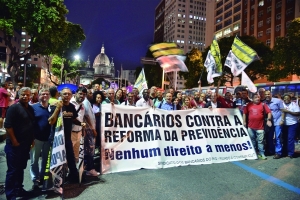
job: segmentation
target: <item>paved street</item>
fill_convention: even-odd
[[[300,178],[299,173],[300,167],[300,157],[294,159],[284,158],[276,160],[269,156],[267,161],[259,160],[247,160],[239,162],[216,164],[180,167],[156,170],[141,170],[103,175],[98,178],[89,178],[85,184],[79,187],[77,184],[70,185],[66,185],[65,192],[65,198],[84,199],[92,200],[96,199],[115,200],[119,199],[138,200],[151,200],[156,199],[160,200],[203,199],[242,199],[269,200],[280,199],[280,200],[287,199],[292,200],[300,199]],[[4,143],[0,143],[0,184],[3,184],[5,178],[6,164],[5,155],[3,151]],[[52,193],[46,194],[35,192],[33,199],[61,199],[57,195]],[[29,163],[25,175],[25,189],[30,190],[32,186],[29,175]],[[297,155],[300,156],[300,145],[296,145]],[[0,199],[5,199],[5,195],[1,194]]]

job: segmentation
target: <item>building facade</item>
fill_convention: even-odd
[[[190,52],[194,47],[204,52],[205,46],[206,18],[206,7],[207,1],[203,0],[162,0],[156,8],[155,13],[155,22],[154,39],[154,43],[167,42],[174,42],[186,53]],[[177,75],[178,74],[174,72],[170,72],[164,76],[169,78],[170,83],[169,87],[176,87],[176,89],[183,89],[184,87],[185,80]],[[162,28],[163,30],[163,41],[161,41],[162,37],[161,38]]]
[[[273,48],[278,37],[285,37],[287,33],[287,29],[292,20],[300,16],[300,0],[217,0],[207,2],[207,10],[210,10],[214,12],[208,12],[207,17],[206,38],[205,42],[207,47],[210,45],[215,35],[218,40],[224,37],[235,36],[241,36],[248,35],[253,36],[264,43],[271,48]],[[297,76],[294,75],[282,80],[283,81],[300,80]],[[265,78],[258,80],[254,83],[264,83],[269,81]],[[239,80],[235,83],[239,84]]]

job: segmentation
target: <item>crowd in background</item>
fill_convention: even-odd
[[[23,188],[23,179],[29,152],[31,162],[30,173],[33,184],[33,189],[38,189],[43,185],[47,159],[52,146],[57,120],[62,110],[65,139],[66,157],[68,165],[68,182],[78,182],[79,176],[76,164],[79,159],[79,148],[80,140],[84,135],[85,151],[85,175],[90,176],[96,176],[100,174],[94,167],[93,158],[99,151],[101,145],[100,138],[101,104],[108,104],[137,107],[151,107],[156,109],[173,110],[182,110],[207,108],[212,109],[219,108],[232,109],[236,108],[240,110],[243,120],[253,144],[257,151],[258,158],[265,160],[269,156],[278,159],[284,157],[294,158],[295,140],[299,139],[299,132],[300,101],[291,94],[285,94],[280,98],[273,97],[270,91],[260,90],[250,98],[246,88],[234,94],[228,92],[221,94],[209,90],[205,93],[201,93],[201,83],[198,91],[191,95],[187,95],[172,88],[163,91],[154,86],[139,92],[135,87],[130,93],[125,86],[115,90],[111,88],[101,91],[99,84],[95,84],[91,90],[81,86],[75,91],[65,88],[60,91],[55,86],[45,89],[33,89],[19,85],[15,88],[12,83],[2,83],[0,90],[0,129],[7,132],[7,137],[5,150],[7,157],[7,171],[5,187],[7,199],[11,199],[28,195]],[[61,185],[52,183],[47,189],[51,189],[58,193],[62,193]],[[41,165],[38,164],[40,156],[42,157]],[[216,90],[219,91],[220,81]]]

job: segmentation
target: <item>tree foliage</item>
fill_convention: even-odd
[[[287,76],[295,74],[299,76],[300,74],[300,45],[299,47],[300,39],[300,18],[295,18],[291,23],[288,29],[287,30],[287,37],[281,37],[276,39],[276,41],[275,45],[273,49],[273,55],[274,53],[273,59],[274,63],[273,67],[270,71],[268,79],[271,81],[278,81],[279,79],[287,77]]]
[[[19,75],[20,63],[24,63],[33,55],[53,55],[55,54],[64,58],[69,59],[73,51],[80,47],[81,43],[85,38],[82,28],[78,25],[66,21],[65,16],[68,12],[62,0],[0,0],[0,25],[0,29],[4,34],[4,40],[10,50],[8,71],[13,72],[12,76]],[[22,53],[12,45],[12,39],[15,30],[20,31],[24,29],[31,38],[29,45]],[[24,58],[22,62],[19,59]]]
[[[198,49],[194,48],[190,51],[190,52],[186,54],[186,59],[185,63],[189,71],[190,72],[179,72],[179,75],[183,77],[186,80],[185,85],[186,88],[190,88],[197,87],[200,76],[201,76],[201,84],[203,85],[207,85],[206,75],[207,75],[204,65],[203,66],[202,54]],[[201,75],[202,73],[202,77]]]
[[[246,73],[252,81],[256,80],[268,74],[271,67],[272,61],[272,53],[271,49],[262,42],[254,37],[250,36],[241,36],[240,39],[246,44],[255,50],[260,58],[260,59],[251,63],[245,70]],[[223,82],[230,82],[231,86],[233,83],[233,76],[230,68],[224,66],[225,61],[228,54],[231,49],[231,47],[235,37],[233,36],[229,37],[221,38],[218,42],[221,54],[221,60],[223,67],[224,77]],[[210,48],[210,46],[208,46],[203,54],[203,61],[205,61],[208,52]],[[219,79],[215,79],[215,84],[216,86],[216,81]]]

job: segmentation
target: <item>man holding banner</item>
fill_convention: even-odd
[[[71,139],[71,135],[72,127],[73,124],[80,126],[85,126],[85,123],[83,123],[77,120],[78,115],[74,105],[70,103],[70,100],[72,96],[72,92],[69,88],[65,88],[61,91],[61,95],[62,101],[57,102],[56,106],[51,106],[51,113],[53,113],[49,119],[48,120],[51,125],[55,125],[58,121],[58,117],[61,112],[62,116],[62,122],[64,131],[65,147],[65,152],[60,152],[63,157],[59,159],[57,157],[57,162],[61,162],[64,163],[66,158],[67,160],[69,171],[68,180],[71,182],[77,182],[79,181],[79,177],[75,162],[75,159],[73,147]],[[55,191],[59,193],[62,193],[62,188],[60,187],[60,183],[55,185],[56,190]],[[52,130],[51,135],[50,137],[54,138],[55,126],[52,126]],[[53,155],[52,158],[53,160]]]

